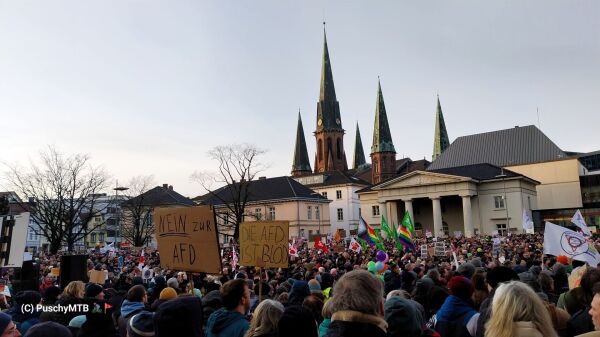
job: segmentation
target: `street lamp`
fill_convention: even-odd
[[[117,221],[118,234],[119,240],[119,249],[122,242],[122,232],[120,218],[120,207],[115,207],[116,209],[117,217],[116,221]],[[129,189],[128,187],[120,186],[118,186],[118,181],[116,181],[116,187],[112,189],[115,191],[115,205],[117,205],[118,199],[118,192],[121,191],[125,191]],[[117,238],[115,236],[115,242]]]
[[[504,206],[506,211],[507,233],[510,231],[510,222],[509,215],[507,198],[506,183],[505,179],[507,176],[504,172],[502,167],[501,170],[501,174],[494,177],[498,178],[502,178],[503,183],[504,197],[503,195]]]

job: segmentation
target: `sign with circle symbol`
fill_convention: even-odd
[[[589,249],[587,241],[578,233],[571,231],[567,231],[562,234],[560,242],[563,250],[569,255],[574,256],[582,254],[587,253]]]

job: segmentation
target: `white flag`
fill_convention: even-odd
[[[548,254],[557,256],[564,255],[575,260],[584,261],[595,267],[600,263],[600,255],[592,244],[588,242],[586,238],[582,234],[554,224],[547,222],[545,223],[544,242],[544,254]]]
[[[586,236],[590,236],[592,235],[585,222],[580,210],[577,210],[572,219],[571,218],[571,222],[581,229],[584,235]]]
[[[299,257],[297,249],[297,244],[294,238],[293,243],[288,243],[288,245],[289,255],[292,256]]]
[[[352,238],[349,245],[349,249],[356,253],[359,253],[362,249],[361,245],[354,239],[356,238]]]
[[[530,229],[533,229],[533,222],[527,213],[527,210],[524,209],[523,212],[523,217],[522,228],[526,231]]]

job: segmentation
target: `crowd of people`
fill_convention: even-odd
[[[446,250],[439,253],[440,243],[431,238],[415,240],[415,251],[398,251],[391,242],[383,247],[368,247],[358,252],[348,249],[343,241],[330,241],[320,248],[309,248],[309,242],[299,242],[296,256],[290,256],[288,268],[264,269],[237,265],[232,248],[224,248],[222,255],[223,272],[218,275],[185,272],[161,268],[158,251],[146,248],[142,264],[138,252],[96,250],[88,255],[88,271],[102,271],[106,276],[103,283],[72,281],[62,289],[52,271],[60,265],[60,255],[42,255],[36,257],[40,273],[40,286],[38,290],[0,292],[0,336],[90,337],[95,336],[118,337],[186,336],[219,337],[322,337],[387,336],[416,337],[426,336],[457,337],[549,337],[600,336],[600,299],[600,269],[566,257],[543,255],[543,234],[528,234],[494,238],[487,236],[444,239]],[[3,270],[4,287],[11,288],[11,270]],[[78,309],[65,312],[52,311],[58,305]],[[384,268],[372,269],[370,262],[385,263]],[[382,248],[386,257],[384,262],[379,258]]]

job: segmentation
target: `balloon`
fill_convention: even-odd
[[[375,265],[375,267],[378,272],[382,270],[383,269],[385,264],[381,261],[378,261]]]
[[[386,264],[384,264],[384,266],[381,271],[380,269],[378,272],[378,274],[384,274],[387,269],[388,269],[388,265]]]
[[[369,273],[370,272],[375,272],[377,271],[376,268],[375,262],[371,261],[369,261],[367,265]]]
[[[377,252],[376,256],[376,260],[379,261],[384,261],[386,259],[387,255],[386,253],[380,250],[380,251]]]

